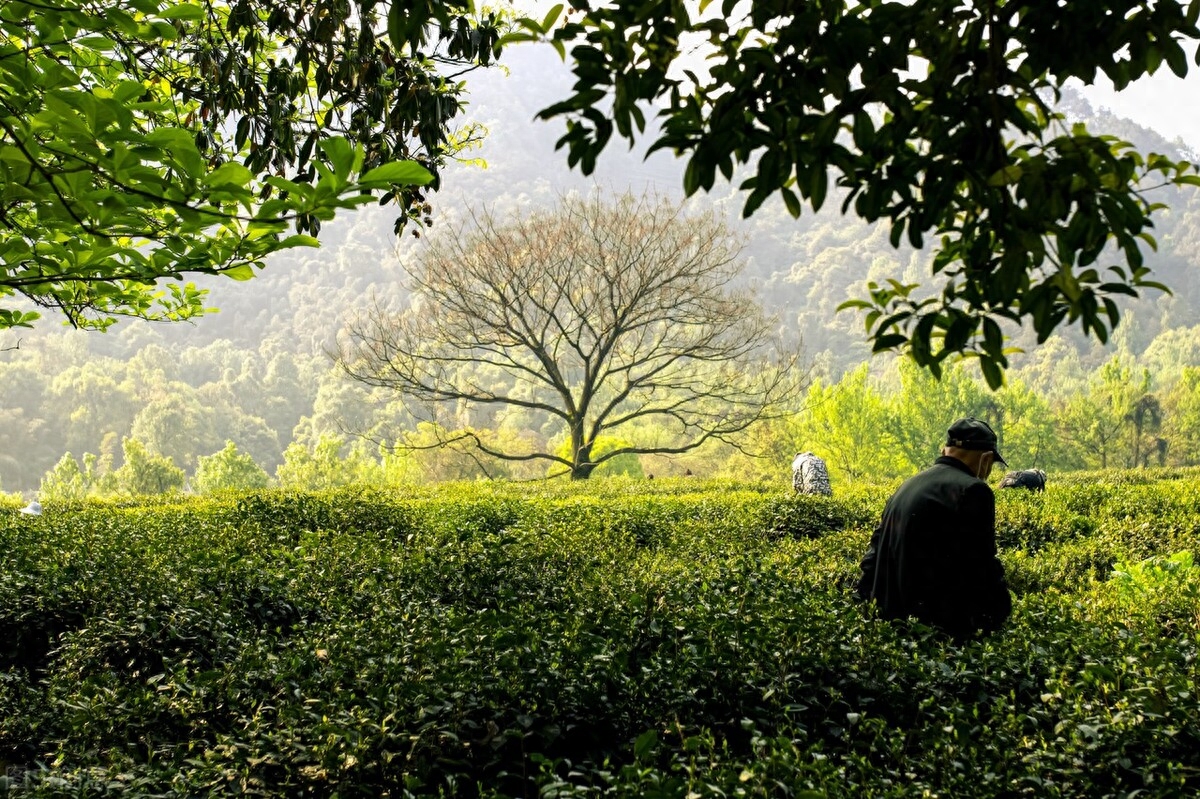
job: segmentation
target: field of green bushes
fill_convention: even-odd
[[[1002,633],[958,647],[922,628],[872,620],[850,597],[858,562],[891,485],[844,489],[833,499],[790,496],[785,486],[670,480],[524,485],[461,485],[401,492],[261,493],[186,499],[48,506],[40,518],[0,510],[0,796],[641,797],[1180,797],[1200,794],[1200,564],[1200,471],[1149,471],[1064,476],[1043,495],[1006,491],[998,495],[998,536],[1015,600],[1014,618]]]

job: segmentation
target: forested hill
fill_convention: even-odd
[[[422,243],[406,231],[398,238],[393,234],[394,209],[372,207],[325,225],[320,250],[294,250],[277,257],[253,282],[243,284],[224,279],[209,281],[212,303],[221,311],[194,324],[144,331],[145,325],[125,322],[96,345],[107,354],[126,358],[148,340],[197,346],[225,338],[240,346],[270,346],[315,355],[331,340],[345,314],[362,305],[372,293],[389,294],[402,291],[400,260],[421,257]],[[534,120],[535,112],[566,95],[571,81],[566,67],[552,50],[517,47],[506,54],[506,69],[472,73],[472,118],[487,129],[482,146],[465,157],[487,164],[467,162],[448,169],[433,200],[437,221],[427,236],[449,227],[446,218],[485,208],[512,214],[533,206],[551,205],[563,191],[657,192],[681,198],[682,162],[663,152],[646,159],[616,143],[603,155],[596,175],[586,178],[567,168],[565,153],[554,149],[561,125]],[[840,199],[833,191],[823,210],[793,219],[779,202],[768,203],[749,220],[741,220],[742,195],[733,186],[718,184],[710,194],[692,198],[697,207],[713,206],[728,214],[732,228],[745,239],[746,278],[761,289],[762,300],[784,325],[800,334],[813,357],[827,351],[827,367],[835,376],[867,357],[860,319],[852,311],[836,315],[835,308],[867,281],[890,277],[915,280],[928,275],[928,253],[890,247],[886,225],[870,225],[839,213]],[[1200,283],[1186,279],[1200,244],[1200,199],[1163,188],[1157,198],[1171,209],[1159,215],[1159,250],[1150,264],[1176,294],[1131,305],[1138,328],[1134,349],[1143,348],[1163,329],[1200,323]],[[1133,122],[1092,110],[1080,96],[1067,96],[1063,110],[1100,130],[1129,139],[1145,151],[1178,152],[1182,147]]]
[[[333,336],[345,313],[362,304],[371,293],[395,293],[402,274],[396,259],[397,246],[405,258],[420,258],[421,243],[405,232],[396,240],[393,209],[369,208],[329,223],[322,230],[322,248],[282,253],[251,283],[210,281],[212,304],[222,311],[195,324],[144,331],[145,325],[122,323],[97,346],[112,356],[130,355],[148,336],[169,343],[204,344],[224,337],[243,347],[270,341],[280,348],[315,354]],[[597,174],[588,179],[566,167],[565,153],[553,149],[562,127],[533,119],[536,112],[569,92],[570,73],[552,50],[513,47],[505,59],[506,71],[481,71],[471,75],[473,118],[487,129],[484,143],[466,156],[487,164],[465,162],[445,172],[442,187],[433,197],[434,211],[445,229],[444,216],[484,207],[512,213],[532,205],[550,205],[562,191],[656,191],[681,198],[683,163],[660,151],[648,160],[616,143],[602,156]],[[712,193],[691,199],[698,206],[713,205],[727,213],[733,227],[745,240],[746,277],[762,289],[763,302],[790,328],[799,332],[811,354],[832,350],[829,370],[836,374],[862,361],[867,352],[856,313],[834,313],[836,307],[866,281],[895,276],[911,280],[928,275],[928,253],[889,246],[887,226],[873,226],[839,214],[840,200],[833,191],[822,211],[793,219],[779,203],[768,203],[748,222],[740,218],[743,197],[733,186],[718,184]],[[1161,330],[1200,323],[1200,284],[1186,280],[1188,266],[1200,248],[1200,199],[1161,189],[1159,200],[1171,207],[1159,217],[1159,250],[1150,265],[1176,293],[1133,304],[1142,348]],[[1079,95],[1066,97],[1067,113],[1152,151],[1176,151],[1182,148],[1131,121],[1094,112]],[[425,235],[438,235],[438,223]]]
[[[561,125],[534,121],[535,112],[568,94],[571,82],[567,69],[551,50],[512,48],[505,56],[506,69],[470,74],[473,119],[487,130],[481,147],[464,155],[487,164],[464,162],[445,171],[440,191],[433,195],[435,225],[420,238],[393,232],[395,209],[371,207],[327,224],[321,232],[322,247],[284,252],[251,282],[209,281],[211,304],[221,310],[192,324],[160,325],[123,321],[106,334],[69,332],[50,316],[34,331],[10,331],[0,353],[0,491],[31,491],[65,453],[112,455],[114,466],[121,463],[120,441],[132,436],[189,471],[228,440],[273,474],[291,443],[312,447],[323,433],[354,427],[377,411],[362,391],[345,383],[323,355],[348,316],[376,296],[402,296],[403,264],[421,257],[427,239],[451,229],[453,219],[483,209],[511,215],[555,203],[564,191],[654,192],[681,198],[682,163],[663,152],[646,159],[616,143],[602,156],[596,176],[586,178],[567,168],[565,154],[554,149]],[[833,192],[823,210],[793,219],[778,202],[765,204],[749,221],[740,219],[743,197],[732,185],[718,184],[711,194],[691,198],[696,208],[716,208],[744,241],[745,277],[785,328],[800,337],[817,373],[835,379],[869,357],[857,314],[834,311],[868,281],[892,277],[913,281],[927,277],[929,253],[890,247],[886,226],[872,226],[839,214],[840,200]],[[1156,198],[1167,205],[1155,233],[1161,246],[1149,264],[1176,293],[1129,303],[1119,342],[1126,353],[1148,357],[1178,363],[1200,363],[1190,354],[1198,334],[1162,335],[1200,325],[1200,281],[1188,278],[1200,255],[1200,198],[1160,189]],[[1026,332],[1014,338],[1029,351],[1016,360],[1029,384],[1045,390],[1069,353],[1079,375],[1098,368],[1112,353],[1068,332],[1064,340],[1040,349]],[[1137,144],[1144,151],[1177,152],[1181,147],[1132,122],[1099,115],[1077,96],[1065,99],[1068,114]],[[431,477],[474,476],[441,467]]]

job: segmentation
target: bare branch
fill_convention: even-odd
[[[597,195],[586,198],[566,197],[555,210],[529,213],[516,220],[500,220],[488,212],[476,212],[460,228],[440,232],[410,270],[411,305],[398,312],[376,307],[348,323],[340,339],[339,363],[351,378],[429,402],[511,407],[558,420],[569,444],[570,459],[544,452],[514,453],[477,439],[479,451],[503,460],[544,460],[571,468],[572,476],[584,477],[599,464],[625,453],[681,453],[714,439],[725,441],[788,406],[806,377],[794,355],[766,358],[779,348],[759,308],[748,294],[732,289],[740,270],[740,245],[712,214],[686,218],[679,206],[659,198],[623,196],[609,202]],[[639,441],[636,425],[665,424],[674,438],[668,443]],[[618,433],[630,439],[593,454],[601,437]]]

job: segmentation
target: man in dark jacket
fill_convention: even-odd
[[[986,481],[994,461],[1004,462],[997,448],[997,437],[985,421],[967,417],[952,424],[941,457],[930,467],[904,482],[889,500],[861,564],[862,574],[856,591],[862,600],[874,600],[883,619],[912,617],[961,639],[979,630],[992,631],[999,628],[1011,613],[1011,602],[995,543],[995,496]]]

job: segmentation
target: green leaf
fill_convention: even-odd
[[[543,32],[548,32],[555,23],[562,11],[564,6],[560,3],[551,8],[542,21],[541,26]]]
[[[926,353],[932,353],[931,343],[933,338],[933,331],[939,319],[939,315],[935,313],[930,313],[922,316],[915,327],[911,340],[914,351]]]
[[[199,180],[204,178],[206,169],[203,159],[198,150],[192,133],[178,128],[159,128],[146,135],[145,142],[166,151],[176,164],[184,170],[189,177]],[[222,181],[246,185],[252,177],[244,167],[240,168],[246,172],[239,173],[240,177],[233,176],[237,169],[232,169],[221,178]],[[224,166],[238,167],[239,165],[230,163]],[[212,182],[208,185],[220,185]]]
[[[406,21],[401,3],[393,3],[389,9],[387,24],[389,40],[393,48],[398,51],[402,51],[407,44],[406,39],[407,30]]]
[[[123,103],[127,103],[141,96],[146,92],[146,88],[141,81],[131,80],[124,80],[119,83],[117,87],[113,90],[113,98],[118,102]]]
[[[237,281],[246,281],[251,279],[256,276],[253,267],[248,264],[242,264],[237,266],[225,269],[220,273]]]
[[[249,185],[254,178],[253,173],[246,167],[241,164],[233,162],[226,162],[213,171],[204,179],[205,183],[211,187],[229,186],[234,187],[244,187]]]
[[[980,367],[986,382],[991,390],[997,390],[1003,386],[1003,372],[995,361],[986,356],[980,356]]]
[[[1162,61],[1162,52],[1160,48],[1156,47],[1151,47],[1146,54],[1146,68],[1148,73],[1152,75],[1156,72],[1161,65]]]
[[[957,353],[962,351],[975,331],[977,326],[976,320],[963,313],[955,312],[956,314],[953,320],[946,330],[943,339],[943,347],[945,351]]]
[[[1003,348],[1003,337],[1002,332],[998,324],[990,318],[983,318],[983,325],[984,343],[987,351],[993,353],[1000,353]]]
[[[852,127],[852,136],[855,146],[861,150],[865,150],[871,147],[875,137],[875,132],[872,119],[865,111],[859,111],[854,116]]]
[[[265,179],[265,183],[282,191],[298,195],[302,197],[311,197],[314,191],[313,187],[310,184],[293,182],[277,176],[270,176]]]
[[[538,41],[535,34],[517,31],[513,31],[506,34],[499,39],[500,46],[506,46],[517,43]],[[555,41],[554,43],[563,48],[562,42]]]
[[[1009,165],[997,171],[990,176],[987,182],[989,186],[997,187],[1017,183],[1023,174],[1023,170],[1021,166],[1017,165]]]
[[[9,145],[0,145],[0,161],[4,161],[15,164],[25,165],[29,164],[29,158],[24,151],[15,146]]]
[[[334,174],[339,178],[344,179],[348,178],[353,168],[355,157],[355,147],[344,137],[339,136],[326,139],[320,142],[318,146],[328,159],[333,168]]]
[[[1169,295],[1173,294],[1172,290],[1166,285],[1160,282],[1154,281],[1148,281],[1138,280],[1137,285],[1141,287],[1157,290]]]
[[[699,188],[699,170],[697,157],[693,157],[688,162],[685,168],[683,178],[683,189],[686,196],[692,196]],[[744,214],[745,217],[751,214]]]
[[[389,10],[388,17],[389,38],[396,51],[403,51],[411,46],[415,47],[425,41],[424,28],[430,21],[431,4],[419,3],[393,2]]]
[[[361,176],[359,180],[360,185],[374,184],[389,185],[426,185],[434,179],[431,172],[415,161],[396,161],[384,164],[369,171]]]
[[[78,39],[75,43],[77,46],[99,52],[109,52],[115,49],[116,46],[113,40],[104,36],[90,36]]]
[[[180,4],[168,7],[162,10],[159,15],[165,19],[172,19],[188,21],[192,21],[204,19],[206,13],[201,5],[190,4]]]
[[[843,302],[836,307],[835,311],[840,312],[844,310],[855,309],[870,309],[874,307],[872,303],[868,301],[860,299],[851,299]]]
[[[25,312],[13,310],[0,309],[0,330],[16,327],[31,328],[33,322],[40,318],[39,314],[35,312]]]
[[[1180,45],[1173,39],[1167,39],[1162,45],[1165,51],[1164,55],[1169,67],[1176,76],[1182,78],[1186,77],[1188,70],[1186,53]]]
[[[802,213],[802,206],[800,201],[792,190],[786,187],[781,187],[780,192],[783,198],[786,208],[793,218],[799,218]]]
[[[895,348],[901,346],[907,342],[908,338],[902,334],[890,334],[876,337],[873,342],[872,352],[877,353]]]
[[[825,199],[828,186],[828,172],[820,166],[813,170],[810,179],[810,201],[814,210],[819,210],[822,206]]]
[[[296,234],[283,239],[278,243],[278,248],[281,249],[296,247],[319,247],[320,243],[317,238],[309,235]]]
[[[649,730],[639,735],[634,744],[634,753],[636,758],[641,759],[645,759],[652,754],[658,740],[658,736],[656,730]]]

